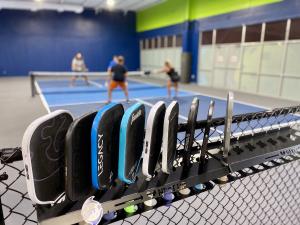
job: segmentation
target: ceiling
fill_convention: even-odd
[[[154,5],[162,2],[166,0],[0,0],[0,9],[15,9],[36,11],[41,10],[55,10],[60,12],[65,11],[72,11],[77,13],[81,13],[85,9],[89,8],[94,10],[99,11],[103,9],[114,10],[121,10],[125,12],[130,11],[138,11]]]

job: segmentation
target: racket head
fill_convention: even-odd
[[[124,109],[122,104],[110,103],[99,110],[93,121],[91,133],[91,139],[92,181],[93,187],[96,189],[106,189],[110,187],[113,182],[117,177],[118,165],[119,137],[119,133],[121,121],[124,113]]]
[[[145,106],[140,103],[136,103],[125,111],[124,115],[122,119],[120,131],[119,157],[119,161],[118,176],[120,180],[128,184],[134,183],[139,167],[139,163],[142,155],[143,149],[144,132],[145,124]]]
[[[199,99],[196,97],[195,97],[192,102],[189,113],[188,117],[186,133],[185,137],[184,152],[183,163],[184,165],[189,166],[190,164],[190,159],[191,149],[193,145],[195,130],[197,119],[199,104]]]
[[[91,171],[90,167],[91,163],[91,140],[90,135],[94,119],[97,113],[98,112],[94,111],[86,114],[74,120],[70,126],[66,135],[65,151],[66,169],[66,175],[65,179],[66,187],[66,193],[69,199],[73,201],[76,201],[85,197],[92,191],[91,175]]]
[[[162,153],[162,171],[167,174],[171,174],[170,173],[173,167],[173,163],[175,159],[176,155],[177,136],[178,124],[179,109],[179,105],[177,101],[173,101],[168,107],[166,110],[164,121],[163,132]]]
[[[143,162],[142,169],[143,175],[147,177],[147,179],[151,179],[154,175],[155,169],[160,155],[162,143],[163,129],[164,120],[166,109],[165,103],[163,101],[159,101],[152,107],[150,111],[147,119],[146,128],[145,141],[144,139]]]
[[[54,203],[64,194],[65,190],[64,180],[65,168],[64,156],[65,138],[68,129],[73,120],[72,114],[65,110],[58,110],[39,118],[32,122],[25,131],[22,142],[22,152],[25,169],[25,174],[28,192],[30,199],[37,204],[50,204]]]
[[[206,153],[207,151],[207,146],[209,138],[210,131],[211,129],[211,125],[213,117],[214,108],[215,104],[215,101],[211,100],[209,105],[207,117],[207,122],[206,126],[204,130],[203,142],[202,143],[200,157],[200,161],[201,163],[204,162]]]

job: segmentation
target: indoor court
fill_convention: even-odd
[[[45,225],[98,224],[145,224],[150,225],[183,224],[279,224],[300,225],[300,75],[299,53],[300,47],[300,1],[296,0],[93,0],[0,0],[0,220],[0,225],[37,224]]]

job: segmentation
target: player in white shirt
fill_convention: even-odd
[[[86,72],[87,70],[82,54],[79,51],[75,56],[72,61],[72,63],[71,67],[73,72]],[[75,84],[76,79],[80,76],[82,76],[84,79],[87,85],[89,85],[88,77],[85,75],[76,75],[78,76],[73,76],[71,80],[71,86],[74,86]]]

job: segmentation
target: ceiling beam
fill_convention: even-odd
[[[84,9],[83,7],[79,5],[69,4],[53,3],[47,2],[24,2],[20,3],[20,1],[16,1],[12,0],[13,1],[8,1],[0,0],[0,9],[7,9],[26,10],[36,11],[43,10],[52,10],[61,12],[65,11],[69,11],[77,13],[82,13]]]

